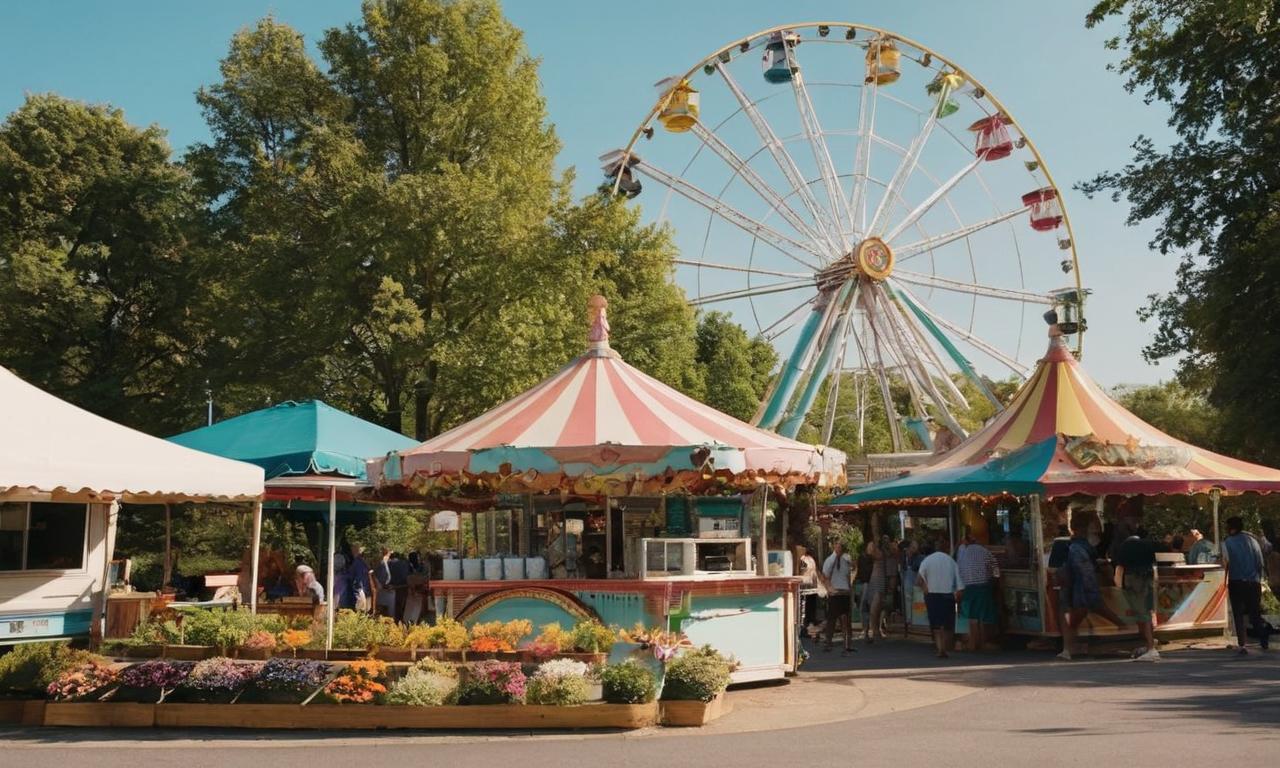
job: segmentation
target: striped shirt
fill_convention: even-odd
[[[957,561],[962,582],[967,586],[974,586],[987,584],[1000,575],[997,562],[993,554],[983,546],[975,543],[967,545],[959,555]]]

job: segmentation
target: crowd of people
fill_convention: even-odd
[[[967,620],[966,647],[972,652],[991,648],[1001,638],[1000,562],[1026,568],[1032,557],[1024,537],[1015,532],[1006,537],[1000,559],[969,532],[962,535],[953,557],[947,536],[897,542],[887,535],[866,543],[856,557],[845,551],[844,541],[834,540],[830,554],[819,565],[803,545],[798,562],[806,630],[811,637],[821,637],[821,649],[831,651],[836,634],[842,638],[844,655],[853,652],[852,612],[855,605],[861,618],[861,637],[868,645],[883,638],[889,626],[901,619],[905,633],[912,621],[912,597],[915,587],[921,588],[938,658],[947,658],[954,647],[957,614]],[[1226,570],[1231,625],[1235,632],[1237,653],[1247,654],[1251,635],[1266,649],[1270,627],[1261,619],[1262,584],[1268,579],[1268,556],[1273,560],[1271,537],[1247,533],[1239,516],[1228,518],[1221,552],[1198,530],[1152,538],[1135,520],[1102,529],[1097,516],[1077,515],[1050,545],[1046,564],[1063,640],[1059,658],[1070,661],[1082,623],[1091,613],[1117,625],[1135,624],[1143,644],[1132,653],[1135,660],[1156,661],[1161,658],[1154,635],[1157,564],[1222,564]],[[1130,619],[1122,619],[1103,598],[1103,583],[1118,588]],[[818,616],[819,600],[824,602],[821,621]]]

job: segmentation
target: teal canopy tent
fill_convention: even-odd
[[[339,410],[317,400],[296,402],[288,401],[169,438],[174,443],[197,450],[258,465],[265,471],[266,483],[265,502],[255,510],[253,537],[251,548],[252,584],[258,584],[262,519],[262,507],[286,511],[294,518],[324,519],[328,522],[327,595],[328,648],[332,644],[334,595],[334,557],[339,512],[345,514],[347,522],[367,521],[376,507],[356,502],[353,494],[367,483],[366,460],[416,446],[418,442],[398,433]],[[257,611],[256,586],[250,598],[251,610]]]
[[[1037,443],[1028,445],[979,465],[965,465],[940,469],[924,468],[905,472],[899,476],[867,485],[838,497],[831,502],[832,506],[857,506],[870,503],[947,498],[968,495],[994,496],[1003,493],[1017,496],[1043,492],[1042,479],[1054,457],[1058,437],[1054,435]]]
[[[318,400],[298,402],[289,401],[171,437],[170,441],[197,450],[258,465],[263,468],[267,480],[284,476],[336,474],[361,481],[366,479],[365,460],[385,456],[388,452],[408,449],[417,445],[417,441],[334,408]]]

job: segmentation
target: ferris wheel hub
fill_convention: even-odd
[[[872,280],[881,281],[889,277],[893,270],[895,260],[893,252],[888,244],[878,237],[868,237],[859,243],[853,253],[854,261],[859,272]]]

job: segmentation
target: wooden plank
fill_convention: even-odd
[[[165,703],[156,707],[155,724],[166,727],[207,727],[340,730],[345,729],[378,729],[521,730],[632,729],[653,726],[657,720],[657,704],[635,705],[588,705],[573,707],[522,705],[455,706],[428,707],[312,704],[307,705],[239,704],[230,705]]]
[[[692,701],[661,701],[661,724],[670,727],[699,727],[717,719],[733,709],[723,692],[710,702]]]
[[[43,725],[50,726],[113,727],[152,727],[155,723],[156,704],[95,702],[71,702],[69,703],[49,703],[45,708]]]
[[[23,716],[25,701],[21,700],[0,700],[0,723],[7,724],[21,724]]]

